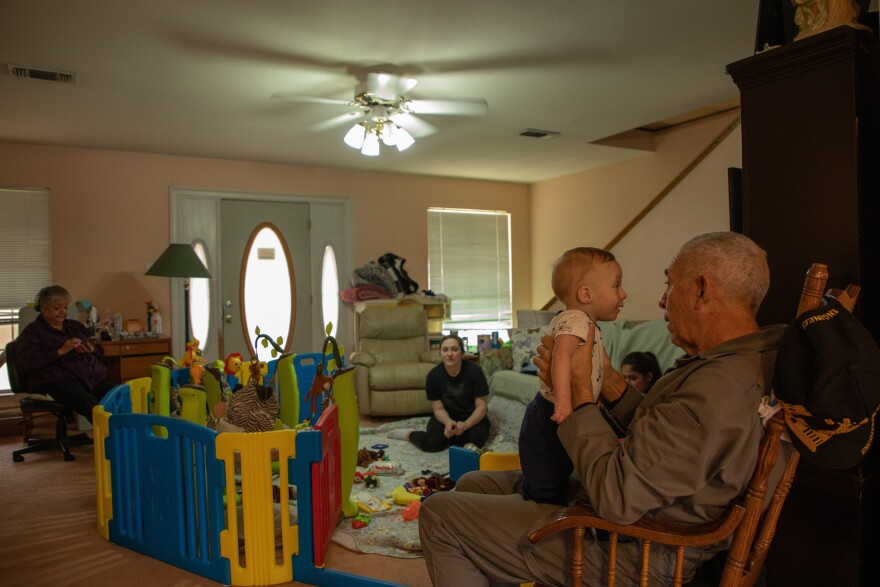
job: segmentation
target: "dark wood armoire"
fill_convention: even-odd
[[[731,210],[741,215],[730,222],[768,251],[772,284],[758,317],[761,324],[789,322],[804,274],[811,262],[825,262],[829,268],[829,287],[843,287],[852,282],[863,286],[856,314],[880,341],[880,147],[880,49],[875,35],[843,26],[732,63],[726,69],[741,91],[743,158],[741,190],[731,192]],[[783,510],[767,564],[769,585],[880,585],[880,471],[880,443],[876,439],[871,450],[859,467],[840,471],[822,470],[801,462],[790,496]]]

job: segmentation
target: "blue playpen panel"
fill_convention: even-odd
[[[320,416],[322,411],[320,403],[317,404],[315,412],[313,413],[310,405],[311,399],[307,397],[322,357],[321,353],[306,353],[302,354],[297,354],[294,358],[294,367],[296,374],[299,389],[300,403],[299,419],[302,420],[308,419],[311,425],[315,424]],[[325,365],[332,361],[334,357],[331,352],[324,356]],[[341,365],[337,365],[336,367],[344,366],[344,357]]]
[[[230,583],[229,562],[220,555],[219,533],[225,526],[223,492],[225,485],[224,464],[216,459],[215,444],[216,431],[184,421],[163,416],[116,413],[110,419],[106,450],[111,469],[113,517],[109,524],[109,535],[112,542],[222,583]],[[158,437],[153,431],[153,425],[167,429],[167,438]]]
[[[132,405],[130,395],[130,386],[127,384],[122,384],[114,387],[108,392],[104,396],[98,404],[104,407],[105,412],[115,414],[128,414],[132,413]]]
[[[172,386],[178,388],[183,385],[189,384],[191,379],[190,372],[188,368],[182,367],[183,368],[172,369],[170,376],[170,381]]]

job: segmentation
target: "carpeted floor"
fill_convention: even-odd
[[[11,452],[20,446],[20,436],[1,436],[0,441],[0,482],[2,486],[3,503],[0,523],[0,584],[36,587],[75,587],[99,585],[185,587],[220,584],[105,541],[97,534],[93,447],[89,446],[74,447],[75,461],[66,463],[59,452],[50,451],[26,455],[23,463],[12,463]],[[423,559],[402,559],[356,552],[331,544],[326,561],[327,568],[415,587],[428,587],[430,583]],[[52,435],[51,421],[35,429],[35,436]],[[287,585],[305,585],[296,581]]]

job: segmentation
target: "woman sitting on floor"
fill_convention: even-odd
[[[439,452],[453,445],[477,451],[484,446],[489,436],[490,422],[488,416],[488,383],[482,370],[479,366],[463,360],[463,341],[457,335],[445,335],[441,341],[440,352],[442,362],[430,371],[426,379],[426,398],[432,402],[433,413],[427,424],[426,431],[400,429],[391,431],[388,436],[395,439],[408,440],[425,452]]]

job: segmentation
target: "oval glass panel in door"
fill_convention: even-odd
[[[191,336],[199,340],[201,350],[206,351],[205,345],[209,335],[210,313],[211,304],[209,282],[208,278],[191,278],[189,291],[190,319],[190,328]],[[192,246],[196,254],[205,266],[208,267],[205,245],[202,241],[195,241]]]
[[[332,323],[332,330],[330,334],[335,337],[338,330],[339,302],[339,285],[337,269],[337,261],[332,245],[326,245],[324,251],[322,266],[321,293],[322,309],[322,332],[328,323]]]
[[[250,351],[254,353],[255,328],[259,327],[261,332],[274,340],[282,336],[284,350],[289,351],[295,325],[296,303],[295,276],[290,254],[286,241],[278,229],[270,223],[262,223],[255,228],[246,246],[243,258],[241,289],[242,327]],[[260,345],[260,360],[267,361],[271,359],[270,353]]]

